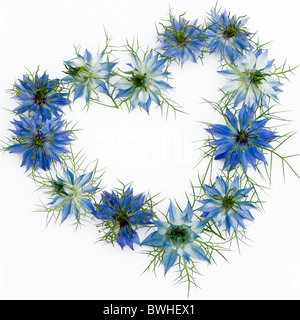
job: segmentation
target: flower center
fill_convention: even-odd
[[[69,75],[74,78],[81,78],[84,82],[88,82],[89,81],[93,78],[95,78],[95,77],[91,71],[89,70],[87,66],[75,67],[71,67],[66,65],[64,66],[68,69],[67,70],[65,73]]]
[[[133,74],[132,79],[133,84],[134,82],[135,87],[142,87],[145,83],[145,78],[146,74],[140,75],[142,74]]]
[[[53,181],[52,184],[54,188],[56,193],[60,195],[68,195],[64,189],[65,184],[63,182],[59,182]]]
[[[33,141],[33,145],[37,148],[41,148],[43,146],[45,139],[45,138],[42,134],[38,132],[36,136],[34,137]]]
[[[181,30],[180,32],[179,30],[178,34],[177,32],[175,36],[178,43],[180,44],[184,44],[185,40],[185,32]]]
[[[240,131],[237,136],[237,142],[241,144],[244,144],[248,142],[249,136],[246,132],[242,131]]]
[[[67,70],[65,73],[73,77],[80,77],[80,71],[84,71],[86,69],[82,66],[83,67],[73,67],[67,66],[65,63],[65,68],[66,66]]]
[[[250,83],[253,83],[255,85],[261,84],[262,80],[264,80],[264,78],[265,74],[264,74],[259,70],[253,70],[255,71],[250,71],[249,73],[250,79]]]
[[[115,218],[116,222],[120,225],[123,226],[127,224],[128,224],[127,215],[127,213],[123,211],[116,211],[115,214]]]
[[[235,25],[231,24],[224,30],[223,34],[226,39],[233,38],[231,37],[236,37],[238,34],[239,30]]]
[[[36,104],[37,104],[41,105],[45,103],[46,100],[47,90],[45,87],[40,88],[36,89],[35,94],[35,100]]]
[[[234,197],[235,196],[230,196],[226,195],[223,199],[223,205],[227,210],[233,207],[235,203],[234,199],[233,201]]]
[[[190,227],[186,226],[187,225],[183,225],[181,226],[172,226],[170,231],[168,234],[169,239],[177,246],[180,246],[184,244],[189,240],[190,236]]]

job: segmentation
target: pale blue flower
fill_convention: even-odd
[[[103,51],[99,54],[93,57],[91,53],[86,49],[83,56],[76,52],[76,58],[65,62],[66,72],[67,76],[63,80],[71,85],[70,90],[73,94],[74,101],[79,98],[83,96],[88,104],[91,98],[93,92],[98,93],[108,94],[107,80],[111,73],[112,69],[116,63],[113,62],[103,61],[105,51]]]
[[[263,51],[259,50],[256,52],[250,50],[243,55],[237,58],[229,69],[218,72],[222,74],[229,80],[228,84],[223,87],[222,90],[229,93],[233,93],[235,107],[241,103],[244,103],[248,106],[256,106],[261,104],[267,107],[267,97],[277,100],[277,94],[282,91],[278,88],[282,85],[272,69],[274,60],[268,60],[268,50]]]
[[[163,256],[163,260],[165,275],[171,267],[176,263],[178,256],[180,256],[188,262],[192,259],[203,260],[209,262],[209,258],[207,257],[206,253],[197,240],[206,224],[206,221],[197,220],[193,221],[192,220],[194,213],[190,204],[188,203],[185,210],[182,213],[171,201],[168,212],[168,222],[158,221],[154,221],[157,230],[148,235],[148,236],[142,243],[142,245],[165,248]]]
[[[80,220],[80,214],[83,212],[93,213],[94,207],[92,203],[93,198],[92,198],[95,193],[99,188],[93,184],[93,180],[94,170],[89,173],[80,175],[76,178],[74,175],[68,168],[63,168],[63,177],[57,177],[57,179],[52,181],[53,193],[55,196],[53,200],[49,204],[51,210],[57,210],[61,211],[62,217],[61,222],[65,221],[67,217],[73,214],[78,221]]]
[[[139,106],[149,113],[149,109],[152,102],[156,103],[157,105],[161,105],[161,92],[170,89],[171,87],[166,81],[169,74],[165,69],[165,65],[167,61],[167,57],[162,59],[157,53],[155,56],[151,50],[150,52],[146,53],[142,59],[134,52],[131,53],[131,62],[129,65],[130,69],[123,74],[125,75],[116,75],[111,78],[111,82],[114,87],[118,89],[116,99],[120,98],[125,101],[130,101],[132,110],[138,106]]]

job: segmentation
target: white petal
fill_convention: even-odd
[[[228,82],[225,86],[223,86],[222,90],[225,91],[231,92],[235,91],[241,87],[242,86],[242,82],[239,80],[235,80],[237,81],[232,81]]]
[[[244,64],[246,69],[253,69],[255,66],[256,60],[256,56],[255,54],[252,50],[248,52],[245,58],[245,62]]]
[[[250,106],[257,101],[255,99],[255,94],[254,94],[252,85],[250,85],[248,89],[247,94],[245,100],[245,104],[248,106]]]
[[[274,97],[275,95],[276,97],[276,93],[275,91],[272,87],[267,81],[263,81],[260,85],[260,89],[266,94]]]
[[[132,82],[131,82],[126,79],[122,78],[120,79],[113,84],[113,86],[114,86],[119,89],[124,90],[126,90],[130,88],[131,86],[132,88]]]
[[[52,204],[51,204],[50,208],[56,208],[62,205],[66,200],[64,197],[56,197]]]
[[[145,90],[141,90],[138,96],[139,101],[144,104],[148,101],[149,97],[149,95],[147,91]]]
[[[267,66],[268,62],[268,50],[265,50],[264,52],[257,57],[256,64],[255,68],[258,70],[262,70],[263,69]]]

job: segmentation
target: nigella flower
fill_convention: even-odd
[[[191,23],[185,19],[184,19],[183,15],[180,15],[178,21],[174,16],[170,15],[170,25],[162,25],[164,31],[158,34],[158,38],[159,42],[158,49],[161,50],[163,55],[171,58],[178,59],[183,66],[184,61],[190,60],[196,63],[199,56],[202,57],[202,53],[203,49],[206,45],[205,41],[206,37],[204,31],[200,29],[200,27],[196,20]]]
[[[76,58],[65,62],[66,72],[67,76],[63,80],[71,85],[70,90],[71,94],[73,92],[74,96],[73,97],[74,101],[83,95],[88,105],[93,91],[96,95],[99,91],[99,93],[108,94],[107,80],[111,73],[112,69],[115,65],[115,63],[106,61],[102,61],[105,53],[105,49],[99,54],[94,57],[90,53],[86,48],[84,56],[83,56],[76,52]]]
[[[254,221],[254,219],[249,210],[256,208],[251,202],[245,201],[248,194],[253,188],[240,188],[240,180],[238,176],[231,184],[227,183],[222,177],[217,177],[214,185],[210,186],[205,184],[203,188],[207,195],[207,198],[199,201],[204,205],[199,210],[203,212],[201,216],[206,219],[214,219],[218,224],[220,228],[224,223],[229,234],[232,227],[237,233],[238,229],[238,225],[245,229],[244,220]]]
[[[169,218],[168,217],[169,222],[157,221],[153,221],[158,230],[151,233],[142,243],[142,245],[164,248],[163,260],[165,275],[171,267],[176,263],[178,256],[180,256],[188,262],[192,259],[202,260],[210,262],[204,250],[197,241],[202,231],[206,224],[206,221],[202,221],[198,220],[192,221],[194,213],[190,204],[188,203],[184,211],[182,212],[171,202],[168,210]]]
[[[20,120],[15,120],[11,123],[15,126],[15,130],[11,130],[15,135],[13,138],[14,143],[6,149],[11,153],[19,153],[23,154],[23,158],[21,166],[25,165],[27,170],[32,167],[35,170],[39,168],[46,170],[50,169],[51,162],[56,161],[61,162],[60,157],[59,156],[69,151],[66,148],[72,140],[70,137],[71,133],[70,131],[65,131],[65,121],[61,121],[61,116],[49,119],[44,122],[41,118],[27,118],[20,115]]]
[[[112,79],[112,85],[118,89],[119,89],[115,99],[120,98],[131,102],[131,108],[133,109],[139,106],[148,112],[152,101],[159,105],[161,104],[161,92],[172,87],[166,82],[169,73],[165,71],[165,63],[167,62],[167,58],[161,59],[158,54],[153,55],[152,50],[144,55],[143,60],[138,57],[137,53],[133,52],[131,54],[132,62],[129,64],[130,70],[123,73],[125,75],[120,75],[116,74]]]
[[[232,60],[243,53],[243,50],[249,50],[251,47],[251,43],[249,42],[249,38],[250,34],[245,27],[245,25],[249,18],[238,17],[234,16],[231,17],[229,13],[225,10],[221,15],[216,10],[212,10],[207,27],[207,31],[206,33],[210,41],[209,46],[211,52],[220,52],[221,56],[229,57]]]
[[[218,71],[222,74],[229,80],[228,84],[223,87],[222,90],[234,93],[234,104],[236,106],[242,102],[249,106],[257,106],[258,104],[267,105],[267,96],[277,101],[277,94],[282,91],[278,87],[282,85],[275,74],[272,70],[274,60],[268,60],[268,50],[263,51],[259,49],[257,52],[253,52],[253,50],[249,50],[248,52],[236,59],[230,70]]]
[[[22,80],[19,79],[19,84],[15,84],[13,91],[15,95],[15,99],[21,104],[14,110],[19,114],[28,112],[30,117],[41,117],[44,121],[52,116],[57,116],[62,113],[61,107],[68,104],[67,93],[62,93],[61,82],[59,79],[51,80],[46,72],[39,78],[37,71],[35,74],[28,75],[24,75]]]
[[[133,250],[134,243],[140,245],[139,237],[135,229],[139,226],[150,224],[153,217],[153,212],[146,207],[146,202],[145,195],[141,193],[137,195],[133,195],[133,189],[129,186],[125,191],[119,192],[112,191],[111,193],[104,191],[102,195],[102,200],[100,204],[95,205],[96,209],[93,214],[96,218],[102,220],[106,230],[109,230],[104,238],[112,242],[116,241],[120,245],[122,249],[127,245]]]
[[[57,210],[61,211],[62,216],[61,223],[65,221],[68,216],[69,216],[73,213],[75,217],[79,222],[82,211],[91,213],[94,209],[91,199],[93,199],[95,192],[99,189],[97,185],[95,187],[93,179],[94,171],[84,174],[82,174],[76,177],[68,168],[64,168],[62,177],[57,176],[56,180],[51,181],[52,187],[52,192],[55,197],[49,204],[51,210]]]
[[[249,164],[252,165],[255,170],[257,161],[258,159],[267,165],[267,161],[263,153],[263,149],[272,149],[270,142],[278,136],[275,133],[265,128],[266,123],[271,119],[269,118],[264,118],[260,120],[255,120],[253,110],[247,108],[244,104],[239,113],[238,119],[230,110],[227,110],[225,117],[227,123],[226,125],[216,124],[210,124],[211,128],[207,129],[216,139],[210,142],[212,146],[217,146],[217,149],[215,153],[215,160],[225,159],[224,168],[229,167],[230,170],[235,167],[240,162],[246,172]]]

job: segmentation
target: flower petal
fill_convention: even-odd
[[[170,248],[166,248],[166,249],[163,256],[164,272],[165,276],[168,271],[175,263],[177,259],[177,250],[175,249]]]

